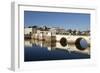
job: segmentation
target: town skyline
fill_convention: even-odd
[[[23,28],[42,28],[43,29],[45,27],[49,29],[55,28],[55,29],[59,28],[57,29],[62,29],[68,31],[66,30],[70,30],[75,31],[73,30],[80,31],[91,31],[89,30],[83,30],[71,29],[66,29],[59,27],[49,27],[45,25],[39,26],[35,25],[31,25],[33,26],[28,26]]]
[[[32,11],[24,11],[24,27],[35,26],[40,26],[38,27],[46,26],[52,28],[53,27],[57,27],[62,28],[66,30],[68,29],[77,30],[83,31],[90,30],[90,14],[76,13],[68,13],[54,12],[46,12]]]

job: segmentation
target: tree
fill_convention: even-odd
[[[72,30],[70,29],[66,30],[70,33],[72,33]]]
[[[35,25],[33,26],[31,27],[33,28],[37,28],[39,27]]]
[[[76,35],[76,30],[73,30],[73,35]]]

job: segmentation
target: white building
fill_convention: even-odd
[[[32,33],[32,28],[24,28],[24,33],[25,35],[28,34]]]

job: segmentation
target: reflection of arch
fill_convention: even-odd
[[[64,37],[63,36],[60,40],[60,44],[64,47],[67,45],[67,39]]]
[[[85,50],[88,46],[88,45],[87,41],[83,38],[78,38],[77,40],[76,38],[75,44],[76,48],[80,50]]]

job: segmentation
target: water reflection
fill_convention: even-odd
[[[62,46],[62,43],[58,42],[50,41],[45,41],[31,40],[25,40],[24,47],[25,51],[24,49],[24,59],[25,63],[27,61],[35,61],[50,60],[54,60],[69,59],[77,59],[90,58],[90,47],[89,46],[85,48],[87,49],[84,50],[80,50],[76,48],[75,44],[71,44],[67,43],[66,45]],[[83,41],[79,42],[81,43],[85,42]],[[83,44],[82,46],[84,46]]]

